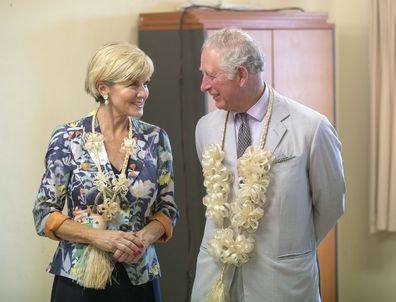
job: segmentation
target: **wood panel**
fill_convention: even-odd
[[[276,90],[306,105],[327,116],[332,123],[334,119],[334,94],[333,51],[333,30],[274,30],[274,86]]]
[[[261,48],[264,56],[264,81],[273,87],[273,44],[272,40],[273,30],[246,30],[256,41]]]
[[[334,81],[333,58],[333,30],[320,29],[322,30],[274,30],[273,50],[274,80],[274,88],[281,93],[310,107],[323,114],[328,118],[330,122],[334,123]],[[318,251],[321,279],[322,302],[333,302],[337,301],[337,281],[336,274],[337,270],[336,255],[336,233],[334,228],[326,237],[320,245]]]
[[[249,29],[264,29],[283,28],[287,29],[294,28],[302,29],[317,28],[334,28],[333,24],[327,23],[327,12],[304,12],[292,10],[286,11],[224,11],[202,10],[189,10],[184,13],[182,12],[148,13],[140,14],[139,25],[139,30],[172,30],[179,29],[181,21],[183,21],[183,29],[217,29],[228,26]]]

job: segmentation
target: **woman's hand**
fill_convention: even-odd
[[[134,248],[132,248],[133,252],[131,254],[131,245],[127,245],[128,249],[125,248],[125,246],[116,250],[113,254],[113,260],[120,262],[124,262],[130,264],[136,263],[144,254],[149,245],[157,241],[165,232],[164,228],[160,222],[153,220],[141,230],[137,232],[128,232],[124,233],[124,239],[129,240]]]
[[[130,264],[135,263],[143,256],[148,246],[157,241],[165,232],[163,225],[157,221],[153,220],[141,230],[137,232],[126,232],[115,230],[106,230],[94,228],[83,225],[80,223],[70,219],[64,221],[58,229],[54,233],[58,238],[74,242],[90,244],[102,250],[112,253],[114,261],[123,262]]]
[[[144,254],[149,245],[157,241],[164,233],[164,229],[161,223],[157,221],[152,221],[141,230],[137,232],[131,232],[125,233],[125,238],[131,241],[131,242],[140,249],[134,251],[132,254],[129,253],[124,250],[118,249],[113,255],[113,259],[119,262],[124,262],[130,264],[136,263]]]
[[[99,230],[92,243],[93,245],[102,250],[113,253],[113,260],[119,262],[124,262],[129,264],[134,263],[140,258],[143,254],[145,250],[146,246],[143,241],[132,232],[127,232],[108,230]]]
[[[124,239],[128,240],[132,246],[136,247],[131,254],[131,249],[117,249],[113,254],[113,260],[119,262],[123,262],[128,264],[132,264],[137,263],[139,259],[143,256],[147,248],[147,244],[145,243],[143,239],[139,238],[136,234],[136,233],[131,232],[128,232],[124,233]]]

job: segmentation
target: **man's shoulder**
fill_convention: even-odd
[[[304,133],[304,135],[314,135],[318,133],[318,129],[325,130],[325,133],[334,133],[335,131],[334,127],[329,120],[325,115],[307,106],[289,98],[279,94],[280,93],[274,94],[274,109],[273,113],[277,111],[275,114],[278,118],[282,120],[285,125],[290,129],[292,129],[297,132]]]
[[[200,126],[198,127],[212,126],[217,124],[224,123],[227,113],[228,112],[220,109],[215,109],[217,110],[214,110],[201,117],[198,122],[197,127]]]
[[[292,117],[310,120],[320,120],[324,118],[324,115],[313,109],[303,104],[297,100],[292,99],[275,91],[274,92],[274,104],[278,104],[277,108],[283,108],[288,111],[288,112]]]

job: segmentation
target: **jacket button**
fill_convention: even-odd
[[[124,232],[126,232],[130,230],[132,228],[127,224],[124,224],[120,225],[119,229]]]
[[[130,209],[129,208],[129,203],[125,201],[124,201],[120,203],[120,208],[125,211],[126,210]]]

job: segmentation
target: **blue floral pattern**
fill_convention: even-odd
[[[62,212],[67,203],[67,215],[74,220],[77,212],[84,212],[100,201],[100,194],[93,184],[94,179],[98,171],[91,155],[84,145],[85,134],[92,131],[92,114],[75,122],[59,127],[54,131],[50,140],[45,162],[46,168],[39,189],[33,212],[36,230],[39,235],[44,236],[44,229],[48,216],[54,212]],[[153,215],[160,212],[168,217],[174,226],[178,215],[178,209],[174,201],[173,162],[170,144],[166,132],[162,129],[139,120],[132,119],[134,135],[139,147],[136,160],[129,158],[127,170],[127,176],[129,183],[128,193],[118,202],[123,205],[114,220],[106,228],[119,230],[121,225],[127,225],[130,230],[139,231],[148,223]],[[86,248],[86,244],[78,244],[61,240],[47,270],[51,273],[75,279],[74,270],[82,251]],[[145,254],[138,263],[131,265],[124,264],[132,283],[138,285],[160,276],[159,262],[153,245],[148,247]],[[116,177],[104,149],[99,154],[102,170],[109,174],[111,179]],[[92,225],[92,221],[86,219],[80,222]],[[96,122],[95,131],[100,132],[100,125]]]

